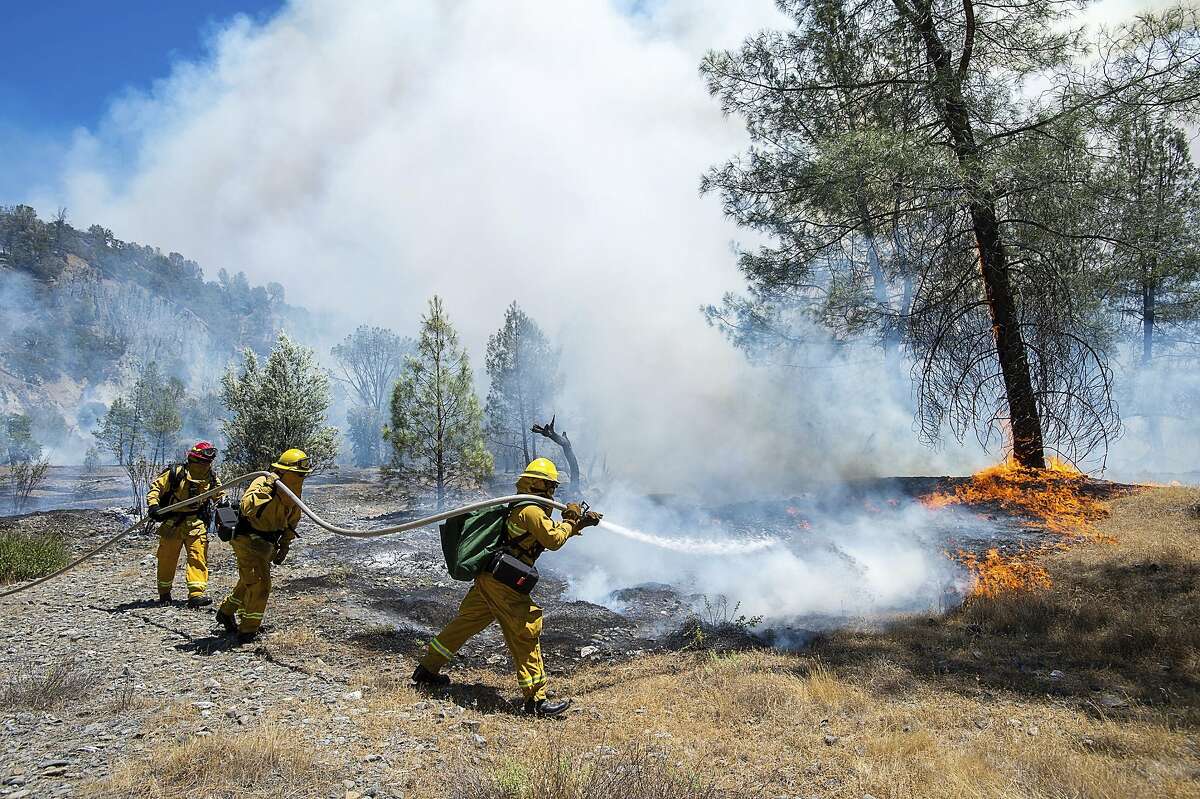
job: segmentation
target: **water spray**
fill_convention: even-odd
[[[361,539],[373,538],[409,531],[434,524],[459,515],[490,507],[518,502],[534,502],[563,511],[567,508],[565,504],[538,496],[525,494],[511,495],[479,501],[396,525],[364,530],[337,526],[323,519],[281,481],[276,481],[273,486],[288,496],[306,517],[318,526],[337,535]],[[695,554],[741,554],[758,550],[778,543],[776,539],[758,539],[742,543],[665,538],[622,527],[602,520],[600,525],[621,536],[667,550]],[[25,584],[0,592],[0,598],[21,593],[64,574],[102,552],[131,533],[149,524],[152,520],[147,516],[55,572]],[[259,477],[274,476],[274,472],[256,471],[236,477],[205,492],[161,509],[161,513],[169,513],[195,505],[229,488],[249,482]]]
[[[782,542],[777,538],[771,537],[762,537],[741,541],[700,540],[689,538],[668,538],[626,528],[602,519],[599,526],[628,539],[678,553],[702,555],[737,555],[748,554],[775,546]]]

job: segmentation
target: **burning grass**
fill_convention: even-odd
[[[1052,550],[1080,540],[1114,544],[1113,538],[1098,530],[1097,523],[1110,515],[1108,499],[1128,490],[1095,481],[1063,461],[1052,459],[1045,470],[1025,469],[1009,458],[1003,463],[976,473],[965,483],[954,487],[952,491],[937,491],[921,498],[922,504],[934,509],[957,505],[1000,512],[1024,520],[1024,525],[1058,534],[1060,540],[1012,552],[990,549],[983,555],[961,550],[950,555],[965,567],[972,576],[971,597],[996,597],[1008,591],[1038,591],[1050,588],[1051,578],[1038,561]]]
[[[927,507],[936,508],[954,505],[996,509],[1017,517],[1025,518],[1028,526],[1041,528],[1071,538],[1103,538],[1094,524],[1108,515],[1108,506],[1095,481],[1064,462],[1053,459],[1046,470],[1025,469],[1011,460],[978,472],[966,483],[957,486],[951,491],[939,491],[923,497],[922,501]]]

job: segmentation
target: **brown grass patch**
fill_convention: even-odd
[[[265,636],[264,643],[273,655],[281,655],[287,657],[303,656],[310,657],[324,645],[324,641],[317,631],[305,626],[289,626]]]
[[[0,688],[0,708],[11,709],[49,710],[79,699],[87,695],[95,676],[87,669],[81,661],[73,656],[68,655],[57,658],[46,667],[40,667],[28,660],[7,676],[7,680]]]
[[[585,797],[590,786],[629,772],[624,753],[651,751],[669,774],[698,774],[716,791],[749,796],[819,796],[833,799],[994,797],[998,799],[1114,799],[1137,796],[1195,799],[1200,775],[1200,700],[1197,664],[1197,521],[1183,513],[1200,491],[1163,488],[1117,499],[1093,539],[1042,561],[1054,582],[1050,589],[974,599],[954,614],[903,619],[886,630],[850,630],[828,635],[807,652],[675,653],[582,670],[550,684],[580,707],[560,724],[534,723],[500,709],[480,707],[486,750],[453,743],[457,723],[431,721],[418,712],[402,719],[420,695],[398,684],[384,691],[402,721],[380,726],[379,734],[427,734],[456,755],[462,786],[436,788],[415,780],[408,796]],[[511,683],[487,671],[459,670],[451,701],[470,707],[472,693],[514,694]],[[624,788],[612,795],[673,796]]]
[[[281,728],[265,725],[237,733],[218,732],[202,737],[193,737],[176,744],[155,748],[146,758],[119,765],[111,776],[91,785],[89,791],[92,796],[157,799],[176,797],[226,799],[270,799],[283,796],[328,795],[336,782],[314,760],[308,747],[298,742],[293,733]]]
[[[463,769],[449,779],[451,799],[613,799],[617,797],[632,799],[719,799],[724,796],[743,796],[717,789],[709,778],[667,763],[668,753],[649,745],[638,745],[621,751],[601,747],[582,753],[535,752],[524,758],[508,758],[487,767]]]

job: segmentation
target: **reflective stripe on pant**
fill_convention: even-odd
[[[186,550],[186,563],[185,576],[189,597],[199,597],[206,593],[208,582],[208,570],[207,563],[208,541],[207,533],[202,528],[163,524],[159,531],[160,538],[157,554],[157,573],[158,589],[160,594],[169,593],[172,587],[181,550]]]
[[[427,670],[438,672],[468,639],[485,629],[494,619],[499,623],[515,665],[518,684],[526,698],[544,699],[546,680],[540,646],[540,634],[543,626],[542,611],[528,595],[522,594],[502,584],[488,573],[479,576],[461,603],[458,615],[429,644],[428,650],[421,663]]]
[[[233,591],[221,604],[221,612],[227,615],[240,614],[239,632],[255,632],[261,625],[271,589],[271,559],[275,551],[274,545],[258,536],[250,535],[237,535],[230,542],[236,557],[239,575],[239,579]]]

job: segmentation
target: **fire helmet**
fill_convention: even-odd
[[[537,458],[529,463],[525,470],[520,476],[522,478],[531,478],[545,480],[555,483],[558,483],[558,472],[554,463],[546,458]]]
[[[294,472],[302,474],[307,474],[311,472],[310,460],[304,451],[297,448],[291,448],[282,453],[279,457],[277,461],[272,464],[272,469]]]
[[[210,463],[215,459],[218,451],[216,447],[211,443],[207,441],[199,441],[190,448],[187,454],[187,460],[191,462]]]

